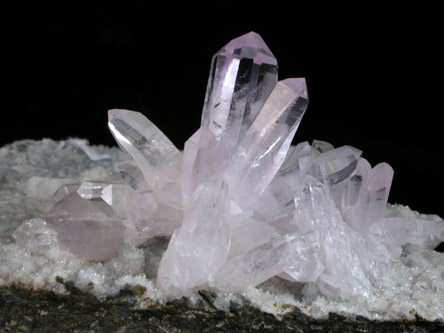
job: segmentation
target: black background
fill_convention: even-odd
[[[231,39],[253,30],[262,36],[279,61],[279,78],[306,77],[311,103],[293,142],[317,139],[328,141],[337,146],[348,144],[363,150],[364,156],[374,165],[385,160],[395,169],[395,176],[389,201],[407,205],[424,213],[434,213],[444,216],[441,191],[443,170],[441,126],[442,101],[433,79],[437,76],[438,63],[434,58],[439,39],[437,21],[430,18],[431,9],[426,13],[417,10],[388,12],[386,8],[348,8],[308,12],[295,1],[292,7],[278,3],[251,4],[216,2],[214,8],[165,2],[87,2],[65,0],[57,1],[15,2],[15,8],[8,13],[8,31],[2,52],[6,57],[3,79],[6,91],[0,140],[0,146],[18,139],[48,137],[54,139],[73,137],[88,138],[92,144],[115,145],[114,141],[107,128],[107,109],[125,108],[142,112],[182,149],[185,140],[198,128],[212,55]]]

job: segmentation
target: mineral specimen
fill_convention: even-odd
[[[44,214],[24,222],[12,235],[18,245],[36,255],[45,256],[59,268],[66,264],[55,260],[53,248],[80,260],[75,265],[80,286],[86,285],[87,277],[98,280],[96,294],[115,293],[119,286],[137,280],[151,291],[150,298],[193,296],[197,290],[206,288],[227,294],[232,302],[238,292],[255,304],[259,304],[256,286],[275,282],[293,285],[304,284],[304,297],[312,300],[321,297],[359,305],[364,298],[369,312],[377,312],[379,298],[388,290],[397,290],[396,283],[388,282],[403,274],[414,281],[405,259],[418,260],[444,240],[444,221],[437,216],[418,214],[403,206],[387,204],[393,176],[393,169],[385,162],[372,167],[358,149],[349,146],[337,147],[323,141],[303,142],[295,146],[290,145],[308,105],[306,82],[303,78],[277,80],[277,61],[260,36],[252,32],[233,40],[213,57],[200,128],[187,140],[183,153],[152,123],[140,113],[117,109],[109,111],[109,127],[118,144],[132,159],[117,158],[109,151],[97,152],[81,140],[70,141],[71,146],[81,150],[94,164],[114,163],[112,174],[100,169],[80,177],[30,177],[25,186],[27,194],[51,199],[51,208],[41,210]],[[157,278],[124,276],[115,267],[137,274],[141,272],[141,256],[152,271],[144,273]],[[438,274],[429,278],[430,289],[444,294],[442,278]],[[167,241],[161,252],[148,252],[151,242],[157,243],[160,237]],[[5,281],[15,276],[13,271],[0,272]],[[443,318],[436,309],[432,318]],[[137,264],[124,263],[131,257]],[[6,266],[15,260],[8,256]],[[142,256],[137,246],[146,252]],[[273,296],[267,296],[274,305]]]

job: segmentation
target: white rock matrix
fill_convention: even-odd
[[[436,215],[422,215],[406,207],[387,203],[393,175],[393,169],[385,162],[373,166],[361,156],[361,150],[348,146],[336,147],[324,141],[303,142],[293,147],[291,143],[308,105],[307,87],[304,78],[278,80],[277,61],[260,36],[252,32],[231,41],[213,57],[200,128],[187,141],[183,152],[178,150],[158,128],[140,113],[117,109],[109,111],[109,127],[121,149],[89,146],[86,140],[72,139],[65,141],[20,141],[0,148],[0,285],[20,284],[29,287],[66,292],[60,278],[100,297],[116,294],[122,287],[142,285],[146,293],[139,297],[139,306],[186,296],[195,301],[199,298],[198,289],[211,290],[215,296],[215,306],[225,310],[230,302],[247,302],[269,312],[280,314],[290,311],[292,305],[313,316],[323,316],[331,312],[362,315],[376,319],[407,318],[417,314],[429,320],[444,319],[444,255],[433,250],[444,238],[444,221]]]

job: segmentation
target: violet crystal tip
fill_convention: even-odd
[[[252,54],[261,53],[267,55],[267,60],[276,64],[277,64],[276,60],[274,56],[271,51],[262,38],[258,33],[252,31],[232,40],[223,48],[223,51],[233,54],[239,54],[243,52],[247,49],[252,49],[257,50]]]
[[[290,79],[286,79],[279,81],[284,84],[288,87],[290,88],[301,97],[308,99],[308,95],[306,82],[305,78],[288,78]]]
[[[119,109],[111,109],[109,110],[108,111],[108,120],[109,122],[113,120],[117,115],[123,111],[125,110]]]

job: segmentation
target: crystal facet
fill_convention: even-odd
[[[202,127],[210,130],[215,136],[217,141],[223,140],[221,148],[231,151],[251,125],[277,82],[277,61],[261,37],[254,31],[233,40],[213,56],[202,118]]]
[[[308,105],[305,83],[304,79],[289,79],[278,82],[266,102],[239,145],[226,173],[226,178],[231,189],[234,193],[235,201],[247,203],[256,199],[262,194],[281,166],[303,115]]]
[[[302,259],[318,250],[319,246],[318,240],[318,236],[314,234],[301,235],[295,234],[289,234],[269,242],[243,254],[225,262],[223,266],[219,269],[215,277],[215,285],[221,290],[227,292],[237,292],[251,285],[257,285],[274,276],[292,267]]]
[[[114,109],[109,111],[109,126],[113,135],[121,148],[129,153],[137,164],[150,188],[155,192],[159,199],[165,202],[170,202],[174,205],[180,205],[181,201],[181,189],[180,185],[181,165],[182,156],[180,152],[162,132],[144,116],[140,113],[131,111]]]
[[[57,203],[44,219],[48,224],[57,234],[58,242],[64,247],[69,249],[72,253],[90,260],[105,260],[111,258],[116,251],[122,246],[124,238],[124,228],[120,219],[109,205],[102,200],[91,200],[82,198],[77,192],[73,192]]]

